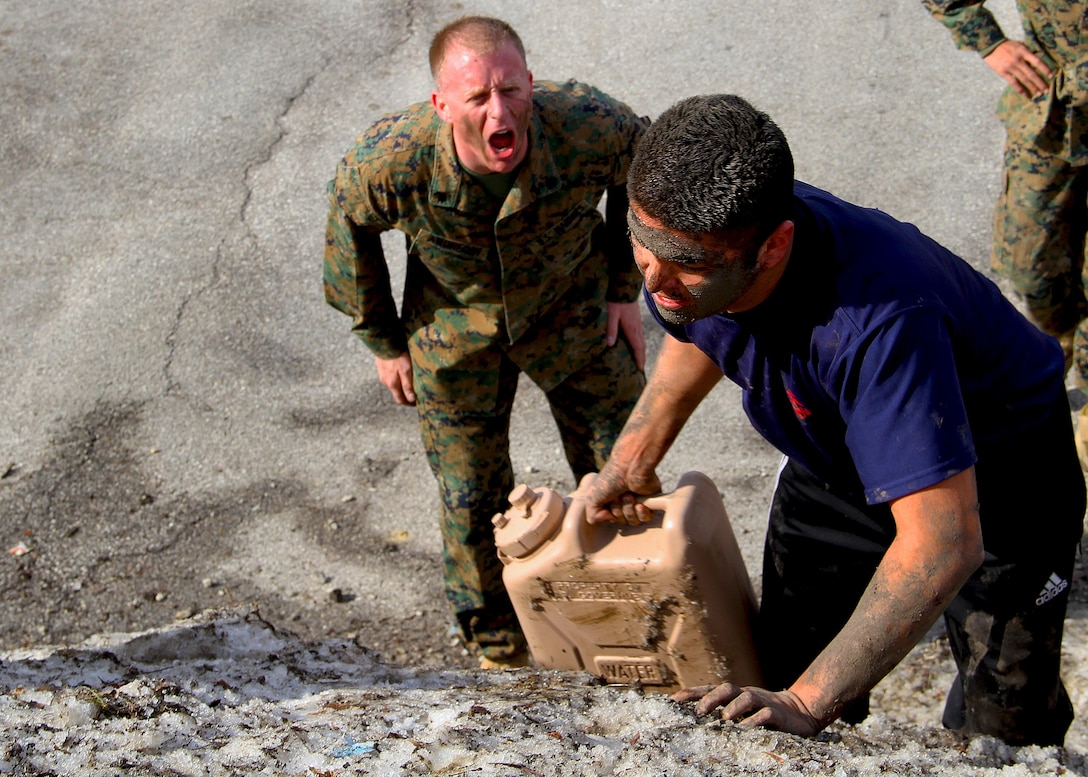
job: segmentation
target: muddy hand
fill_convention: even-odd
[[[706,715],[721,706],[720,717],[724,720],[736,721],[739,727],[747,729],[765,727],[809,737],[819,732],[823,727],[796,695],[789,691],[774,692],[754,686],[739,687],[729,682],[716,686],[700,686],[682,690],[671,697],[676,702],[697,701],[695,712],[699,715]]]
[[[641,478],[638,483],[630,484],[623,468],[613,457],[602,469],[592,483],[586,498],[587,507],[586,514],[589,523],[612,522],[637,526],[652,520],[655,511],[650,507],[642,503],[643,497],[632,488],[645,489],[646,494],[656,494],[660,492],[660,482],[652,471],[649,478]]]

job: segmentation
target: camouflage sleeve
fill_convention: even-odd
[[[998,45],[1007,40],[993,15],[984,6],[985,0],[922,0],[923,4],[932,16],[942,23],[951,31],[955,44],[959,49],[975,51],[984,57],[991,53]]]
[[[336,180],[328,184],[329,208],[324,257],[323,284],[326,301],[335,308],[352,317],[354,332],[375,355],[381,358],[393,358],[407,351],[406,335],[399,319],[391,290],[389,273],[380,239],[381,229],[356,225],[344,212],[337,194]]]

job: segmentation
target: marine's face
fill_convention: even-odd
[[[750,307],[747,299],[758,277],[758,247],[731,248],[723,239],[708,235],[689,235],[666,229],[661,223],[642,212],[632,203],[628,218],[635,260],[644,277],[644,283],[662,317],[670,323],[682,325],[726,311],[737,312]]]
[[[432,102],[440,117],[452,126],[455,146],[461,164],[479,174],[512,172],[524,160],[528,152],[528,128],[532,111],[532,76],[517,48],[512,43],[505,43],[489,54],[479,54],[455,42],[449,48],[438,76],[437,90],[432,94]]]

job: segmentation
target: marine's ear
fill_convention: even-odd
[[[431,91],[431,99],[432,105],[440,119],[446,123],[450,123],[450,119],[448,109],[448,105],[446,101],[438,90]]]

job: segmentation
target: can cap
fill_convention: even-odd
[[[500,553],[513,558],[520,558],[532,553],[557,532],[562,523],[566,507],[564,500],[555,490],[544,488],[536,491],[521,483],[509,495],[511,506],[505,513],[497,514],[492,521],[495,531],[496,547]]]

